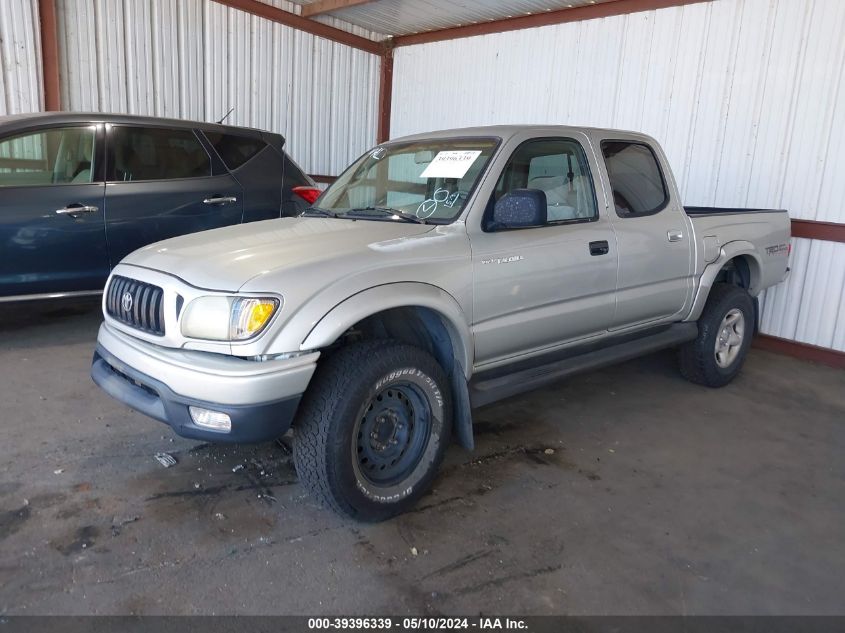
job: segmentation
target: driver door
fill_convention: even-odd
[[[617,267],[617,255],[614,231],[607,218],[599,215],[592,174],[598,172],[593,158],[584,151],[586,140],[571,138],[530,139],[515,150],[502,172],[488,206],[486,220],[490,218],[496,199],[515,189],[539,189],[544,191],[548,206],[548,220],[544,226],[507,230],[492,230],[486,221],[481,231],[471,235],[474,285],[474,335],[478,365],[500,362],[552,349],[565,343],[605,336],[614,316]]]

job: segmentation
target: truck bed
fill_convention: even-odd
[[[717,259],[722,248],[731,243],[753,245],[749,252],[754,252],[759,268],[754,285],[750,290],[755,297],[759,289],[781,282],[787,271],[791,223],[787,211],[774,209],[755,209],[708,207],[683,207],[691,221],[696,238],[696,270],[702,271],[710,263]]]

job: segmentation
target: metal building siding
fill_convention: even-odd
[[[663,144],[686,204],[788,208],[793,218],[845,223],[845,177],[845,36],[845,3],[840,0],[717,0],[707,3],[396,49],[391,136],[449,127],[503,123],[554,123],[635,129],[651,134]],[[790,280],[764,296],[763,332],[845,351],[845,244],[795,239]]]
[[[833,349],[845,351],[845,244],[825,241],[793,238],[790,277],[788,282],[767,290],[763,300],[762,331],[782,337]]]
[[[277,131],[287,138],[287,150],[307,172],[334,175],[375,142],[380,58],[207,0],[57,0],[63,108],[71,110],[118,112],[213,121],[235,108],[225,122]],[[281,0],[266,3],[289,10],[294,6]]]
[[[0,101],[0,115],[23,113],[42,110],[43,96],[41,72],[38,9],[37,0],[5,0],[0,3],[0,87],[3,97]]]

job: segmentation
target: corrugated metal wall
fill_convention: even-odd
[[[841,0],[716,0],[706,3],[540,28],[401,48],[395,51],[391,136],[447,127],[500,123],[553,123],[625,128],[644,131],[656,137],[667,151],[686,204],[696,205],[786,207],[794,218],[845,222],[845,36],[845,3]],[[764,297],[763,331],[774,335],[845,351],[845,244],[795,240],[790,280]]]
[[[288,151],[307,172],[333,175],[375,143],[379,73],[379,57],[205,0],[57,0],[63,108],[79,111],[108,111],[213,121],[222,118],[231,107],[235,109],[225,122],[273,130],[286,136]],[[281,0],[265,2],[290,11],[294,6]],[[355,33],[367,36],[360,28]]]
[[[0,101],[0,115],[37,111],[41,109],[43,100],[42,90],[39,29],[37,0],[0,0],[0,92],[4,96]]]

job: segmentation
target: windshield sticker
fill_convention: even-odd
[[[440,151],[422,173],[420,178],[452,178],[459,179],[463,178],[471,166],[481,153],[481,150],[461,150],[457,151]]]
[[[370,155],[372,159],[376,160],[380,160],[384,156],[386,149],[383,147],[377,147],[372,151]]]

